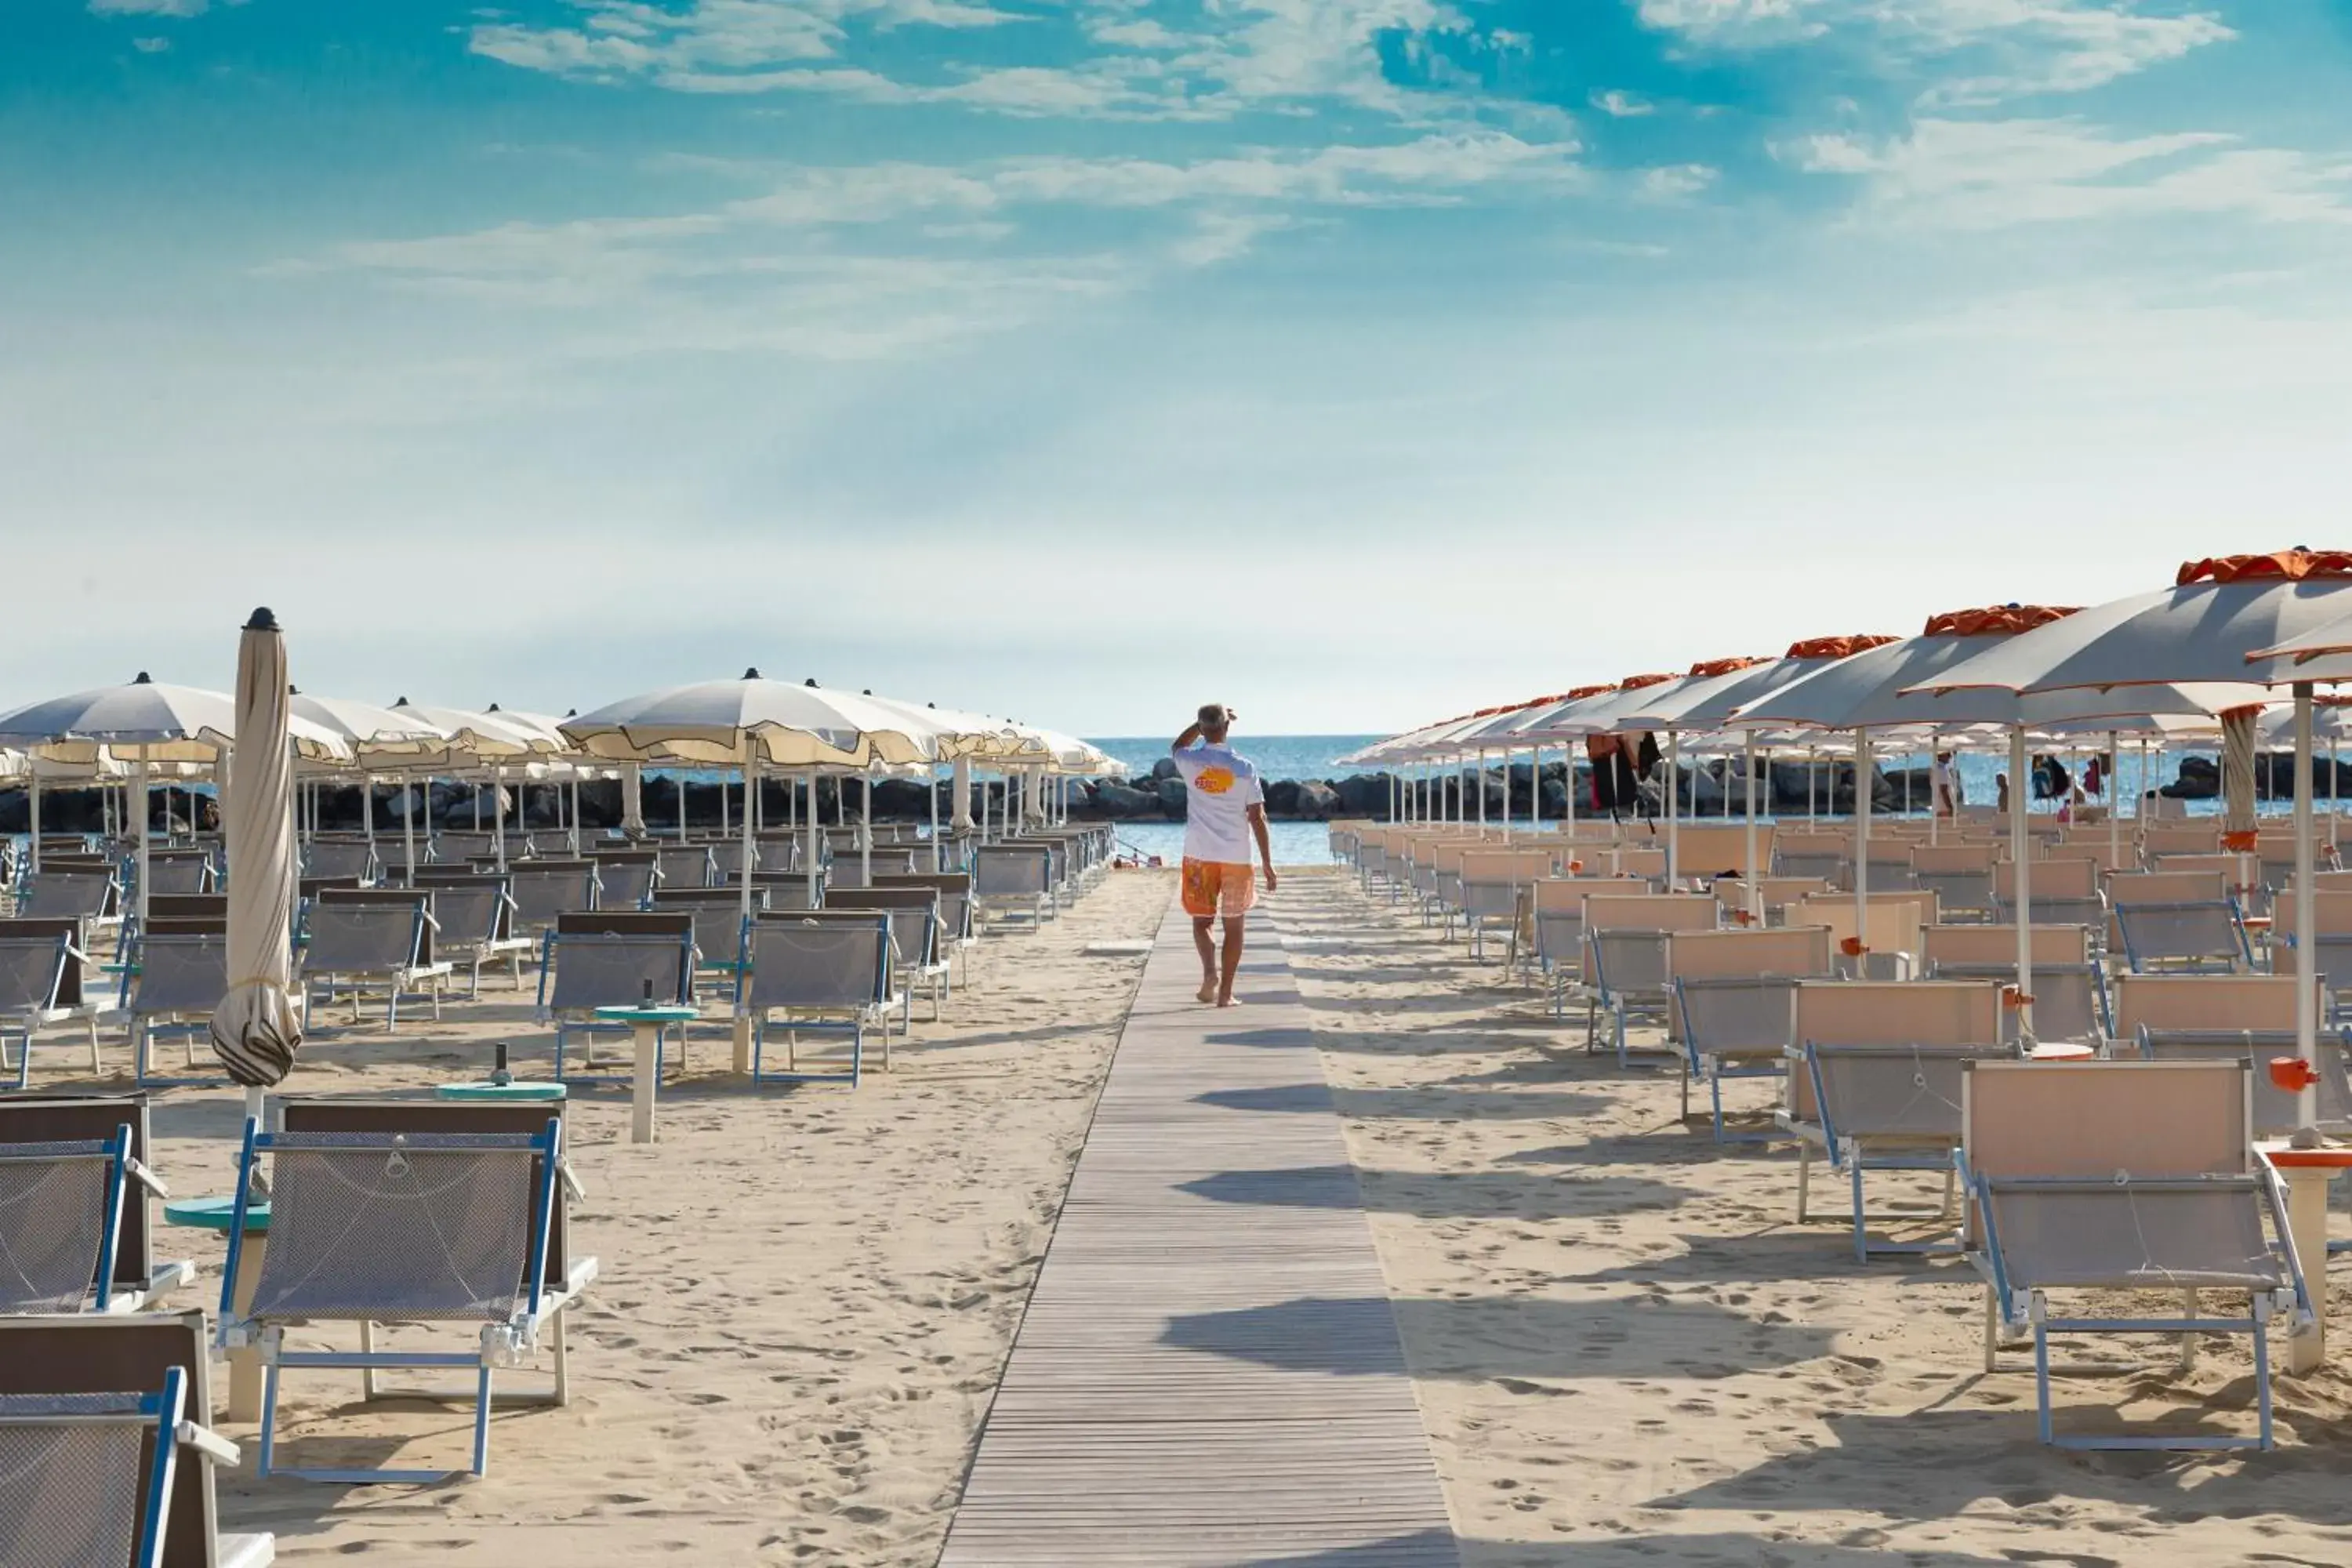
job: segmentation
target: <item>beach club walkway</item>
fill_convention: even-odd
[[[1269,921],[1255,920],[1236,1011],[1204,1008],[1194,998],[1200,972],[1185,917],[1172,907],[1158,935],[944,1550],[941,1568],[1016,1568],[1031,1564],[1276,1568],[1454,1568],[1459,1560],[1353,1171],[1314,1047],[1309,1020]]]

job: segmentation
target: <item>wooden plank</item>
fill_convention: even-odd
[[[1235,1010],[1203,1009],[1192,995],[1199,974],[1184,918],[1172,908],[1148,962],[1043,1268],[984,1426],[940,1568],[1259,1568],[1339,1552],[1355,1568],[1458,1568],[1459,1560],[1357,1184],[1297,987],[1265,919],[1255,922]],[[1244,1110],[1209,1097],[1254,1090]],[[1194,1342],[1213,1320],[1214,1348]]]

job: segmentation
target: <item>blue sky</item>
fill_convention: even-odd
[[[19,568],[0,704],[131,674],[225,686],[243,612],[273,604],[307,689],[561,710],[747,665],[1104,733],[1150,731],[1220,696],[1270,730],[1381,731],[1463,708],[1840,630],[1912,630],[1928,612],[1992,600],[2095,601],[2153,585],[2184,555],[2347,542],[2341,483],[2352,377],[2352,0],[579,0],[478,7],[419,0],[12,0],[0,28],[0,506]]]

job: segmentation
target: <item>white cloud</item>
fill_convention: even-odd
[[[1640,14],[1644,23],[1711,47],[1739,49],[1766,48],[1844,36],[1894,57],[1956,73],[1925,90],[1928,104],[1986,102],[2022,94],[2085,91],[2236,37],[2233,31],[2211,12],[2170,8],[2151,13],[2142,0],[1641,0]]]
[[[1012,13],[961,0],[696,0],[680,10],[635,0],[572,0],[579,16],[572,26],[544,26],[500,21],[478,24],[468,36],[471,51],[520,68],[588,78],[646,77],[674,87],[728,80],[729,73],[770,73],[780,63],[833,58],[848,20],[858,19],[882,29],[918,26],[958,29],[989,27],[1024,19]],[[744,91],[774,90],[772,85],[737,88]],[[807,85],[791,78],[774,85]]]
[[[202,15],[207,8],[208,0],[88,0],[88,11],[92,15],[103,16],[146,16],[186,18]]]
[[[2193,132],[2119,139],[2075,120],[1937,121],[1920,121],[1908,135],[1879,142],[1843,134],[1816,136],[1782,151],[1782,156],[1809,171],[1864,180],[1863,211],[1884,220],[1920,226],[1987,229],[2028,224],[2187,214],[2230,215],[2281,223],[2352,221],[2352,163],[2290,150],[2244,146],[2234,136]]]
[[[1592,107],[1613,118],[1633,118],[1653,115],[1656,106],[1639,95],[1618,89],[1604,90],[1594,90],[1590,99]]]
[[[168,38],[158,37],[136,37],[131,39],[133,48],[142,54],[157,54],[168,51],[172,45]]]
[[[1672,200],[1696,195],[1712,187],[1719,177],[1719,171],[1706,164],[1684,163],[1649,168],[1642,172],[1640,185],[1644,195],[1654,199]]]

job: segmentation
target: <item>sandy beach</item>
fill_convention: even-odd
[[[988,940],[942,1024],[924,1023],[863,1086],[751,1089],[727,1078],[724,1021],[693,1039],[694,1077],[664,1086],[657,1145],[629,1145],[625,1088],[576,1090],[565,1131],[589,1198],[573,1208],[574,1247],[603,1265],[573,1327],[572,1407],[502,1410],[493,1422],[489,1474],[436,1488],[341,1488],[225,1471],[219,1483],[228,1527],[275,1531],[281,1559],[510,1565],[520,1559],[613,1564],[651,1556],[701,1562],[915,1565],[933,1562],[1141,966],[1136,956],[1080,956],[1086,943],[1150,935],[1172,890],[1172,873],[1118,873],[1040,933]],[[390,1094],[481,1074],[494,1040],[512,1040],[519,1073],[545,1076],[551,1038],[499,978],[487,981],[481,1003],[449,1005],[444,1019],[320,1032],[288,1088],[304,1094]],[[359,1410],[353,1373],[289,1374],[281,1463],[463,1464],[469,1416],[457,1407],[407,1403]],[[231,1191],[237,1099],[227,1090],[177,1090],[156,1096],[157,1163],[176,1194]],[[167,1255],[200,1258],[206,1279],[176,1303],[215,1305],[221,1247],[205,1232],[163,1231]]]
[[[2035,1442],[2032,1373],[1981,1371],[1977,1277],[1954,1258],[1853,1260],[1838,1184],[1816,1184],[1816,1205],[1838,1221],[1794,1226],[1792,1152],[1716,1149],[1700,1128],[1678,1125],[1672,1068],[1621,1072],[1612,1056],[1584,1056],[1582,1008],[1555,1024],[1538,998],[1402,911],[1368,903],[1344,874],[1286,877],[1277,906],[1344,1121],[1454,1523],[1470,1568],[1621,1568],[1668,1564],[1834,1568],[1884,1562],[1941,1568],[2015,1563],[2339,1563],[2352,1559],[2352,1496],[2341,1488],[2352,1387],[2340,1350],[2318,1375],[2277,1380],[2280,1448],[2272,1454],[2066,1454]],[[2084,1423],[2170,1413],[2231,1432],[2252,1430],[2250,1364],[2242,1342],[2211,1340],[2185,1384],[2152,1341],[2144,1376],[2070,1381],[2061,1396]],[[2352,1321],[2340,1289],[2330,1326],[2340,1348]],[[1750,1083],[1734,1103],[1763,1107],[1768,1089]]]

